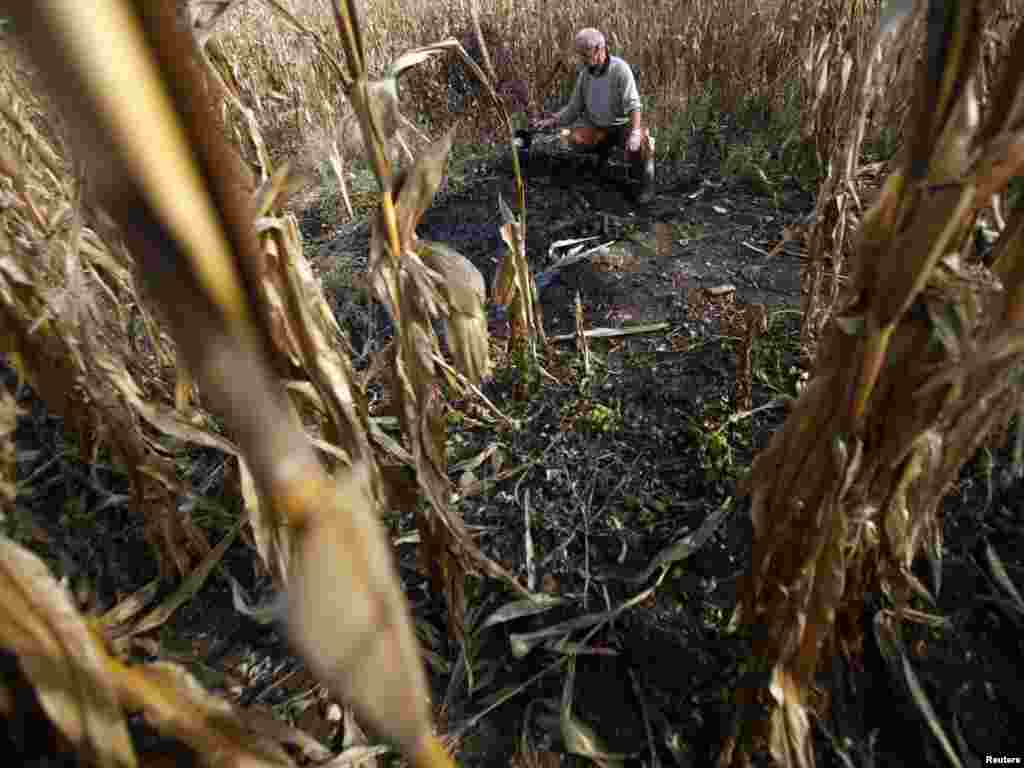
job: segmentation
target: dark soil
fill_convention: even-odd
[[[579,292],[588,328],[667,322],[666,330],[592,343],[592,370],[586,375],[572,341],[550,343],[542,386],[527,404],[512,402],[508,368],[485,388],[496,406],[526,424],[514,433],[473,419],[452,417],[450,465],[495,445],[503,469],[531,463],[526,471],[462,502],[460,509],[485,552],[526,578],[525,525],[529,515],[537,588],[566,600],[550,612],[483,629],[471,643],[472,690],[455,673],[459,653],[444,641],[444,611],[430,599],[415,566],[414,545],[399,545],[403,576],[431,657],[435,694],[447,731],[461,733],[459,760],[465,766],[509,765],[524,737],[540,752],[563,752],[558,713],[567,673],[563,664],[476,720],[500,692],[525,683],[561,656],[542,647],[517,660],[509,647],[512,636],[616,606],[654,584],[656,577],[633,580],[662,549],[698,527],[724,504],[731,504],[721,527],[687,559],[672,565],[657,591],[592,637],[576,666],[573,714],[597,733],[609,751],[629,755],[625,765],[712,765],[732,719],[731,694],[743,679],[744,639],[725,631],[736,601],[738,579],[749,561],[750,531],[745,500],[737,497],[737,481],[786,416],[779,396],[796,394],[802,375],[797,352],[800,256],[787,248],[769,257],[785,226],[809,213],[813,200],[793,182],[779,184],[771,197],[691,165],[661,170],[656,198],[646,206],[632,204],[621,167],[603,179],[589,173],[586,163],[533,148],[528,165],[528,252],[535,272],[546,270],[548,246],[556,240],[596,235],[613,243],[601,259],[573,264],[544,286],[542,300],[546,332],[553,337],[574,329],[574,298]],[[992,472],[972,461],[945,502],[945,556],[938,605],[929,610],[948,619],[946,628],[905,627],[908,659],[956,751],[983,765],[986,756],[1024,756],[1024,691],[1022,615],[993,580],[984,549],[993,547],[1018,587],[1023,584],[1022,483],[1011,474],[1007,450],[996,454]],[[22,503],[42,551],[62,553],[54,565],[92,584],[101,602],[140,586],[155,573],[135,520],[121,506],[94,513],[102,498],[82,485],[90,470],[71,458],[54,421],[22,390],[22,400],[33,407],[17,434],[23,478],[56,459],[39,477],[60,478]],[[259,595],[267,584],[253,575],[252,554],[238,544],[199,596],[180,610],[161,638],[166,647],[190,648],[193,670],[213,688],[226,688],[243,660],[253,669],[239,694],[247,704],[280,705],[310,684],[273,629],[256,625],[233,611],[226,572]],[[833,696],[832,717],[814,727],[819,766],[947,765],[946,759],[900,676],[889,669],[870,638],[875,598],[869,601],[865,662]],[[509,162],[501,159],[479,167],[476,180],[442,193],[419,227],[420,237],[445,242],[473,260],[490,284],[500,252],[498,195],[512,201]],[[755,348],[754,413],[733,422],[736,341],[726,324],[734,303],[759,302],[767,305],[771,327]],[[341,260],[364,264],[368,236],[365,221],[324,233],[312,212],[303,226],[315,247],[315,267],[327,274]],[[339,287],[329,297],[360,351],[378,344],[387,324]],[[473,582],[468,623],[474,626],[511,599],[490,582]],[[339,736],[315,706],[295,718],[326,741]],[[733,285],[724,299],[695,311],[691,290]],[[195,454],[192,464],[198,480],[214,473],[217,457]],[[457,481],[492,478],[498,466],[490,461]],[[76,497],[91,519],[79,528],[68,507]],[[545,765],[586,765],[584,758],[547,756]],[[503,320],[494,312],[495,351],[501,355]],[[657,247],[657,224],[670,233],[670,251]],[[395,535],[411,531],[410,520],[395,520]],[[209,522],[212,538],[224,530]]]

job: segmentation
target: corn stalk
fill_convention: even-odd
[[[1024,344],[1022,332],[1021,239],[1009,241],[1000,255],[998,276],[964,258],[977,213],[1015,175],[1024,171],[1024,31],[1018,31],[1009,50],[1009,63],[982,120],[974,83],[983,23],[978,3],[929,3],[924,19],[926,38],[903,155],[861,225],[849,301],[827,325],[814,374],[783,427],[756,459],[745,489],[750,496],[754,536],[753,558],[742,588],[737,618],[755,631],[753,652],[768,682],[737,691],[738,715],[735,730],[720,755],[720,765],[741,764],[754,750],[767,749],[779,766],[813,766],[810,730],[811,691],[818,673],[840,653],[855,658],[862,649],[861,618],[865,593],[879,590],[890,603],[878,630],[888,638],[898,638],[899,623],[913,594],[932,602],[939,583],[942,538],[937,505],[963,465],[991,432],[1005,424],[1019,407]],[[931,560],[934,583],[931,591],[911,573],[911,564],[921,551]],[[765,706],[764,716],[753,714],[757,705]]]
[[[23,380],[28,382],[53,414],[61,416],[67,429],[77,437],[82,458],[95,461],[106,446],[127,471],[134,507],[163,576],[184,575],[210,548],[186,510],[178,510],[178,499],[189,491],[141,410],[135,407],[174,358],[156,332],[150,312],[138,297],[128,259],[120,246],[109,247],[98,233],[103,229],[94,212],[81,203],[82,181],[74,179],[53,139],[35,130],[32,120],[39,109],[10,71],[4,71],[0,128],[0,175],[14,190],[0,217],[0,347]],[[129,345],[129,325],[136,320],[146,332],[138,345]]]
[[[884,92],[883,87],[900,46],[909,45],[902,18],[882,20],[877,7],[863,7],[849,13],[845,36],[840,38],[838,29],[830,26],[822,29],[821,37],[812,39],[804,63],[805,91],[802,134],[811,141],[826,175],[819,187],[808,239],[808,257],[803,266],[801,278],[802,308],[801,344],[807,357],[811,358],[818,336],[839,302],[850,246],[848,234],[856,225],[856,217],[863,210],[857,190],[857,179],[867,117]]]
[[[499,199],[499,206],[502,219],[501,235],[508,249],[499,265],[494,294],[495,302],[501,306],[511,305],[510,340],[513,359],[519,367],[520,381],[515,393],[524,400],[532,388],[529,383],[538,379],[538,350],[546,344],[538,292],[530,270],[526,250],[526,209],[525,188],[515,139],[514,126],[502,99],[496,94],[495,85],[498,80],[481,27],[478,0],[471,0],[470,9],[472,23],[486,71],[471,66],[473,73],[483,85],[506,131],[516,184],[517,216]]]
[[[193,62],[193,43],[169,4],[99,0],[86,6],[59,0],[31,4],[3,3],[71,124],[77,156],[93,162],[91,192],[119,226],[150,293],[158,300],[186,365],[238,441],[261,496],[275,517],[290,525],[294,538],[288,572],[288,619],[291,638],[315,672],[336,695],[352,703],[362,721],[399,746],[417,766],[444,766],[451,762],[431,732],[424,675],[407,608],[393,567],[391,551],[377,520],[372,463],[352,457],[353,465],[328,476],[271,368],[273,333],[259,286],[265,254],[258,244],[247,199],[240,193],[237,159],[217,129],[214,107]]]
[[[530,594],[498,564],[482,553],[471,539],[458,512],[450,506],[451,488],[447,475],[446,434],[437,379],[438,342],[430,320],[443,316],[461,373],[473,384],[479,384],[490,370],[482,277],[469,261],[443,244],[419,240],[415,229],[439,188],[452,141],[451,131],[428,147],[411,166],[395,173],[386,148],[399,126],[398,79],[402,72],[449,48],[464,52],[456,41],[447,41],[409,51],[394,61],[383,79],[369,80],[360,23],[353,0],[334,4],[336,22],[347,64],[345,88],[359,121],[368,160],[380,186],[381,204],[372,226],[369,283],[376,297],[388,308],[397,336],[392,346],[391,389],[414,462],[417,482],[430,506],[417,509],[417,524],[422,538],[421,561],[436,591],[447,599],[449,634],[460,643],[464,641],[465,577],[473,569],[501,580],[524,595]]]

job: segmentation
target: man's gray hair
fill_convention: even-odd
[[[586,50],[594,49],[605,46],[606,42],[604,35],[598,30],[594,28],[584,28],[578,32],[575,38],[575,45],[577,49]]]

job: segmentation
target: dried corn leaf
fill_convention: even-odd
[[[182,741],[193,749],[201,764],[214,768],[225,765],[246,765],[255,768],[294,765],[275,739],[281,732],[267,734],[260,720],[247,720],[228,702],[210,694],[181,666],[166,661],[137,666],[127,666],[109,658],[107,666],[111,679],[115,680],[124,708],[130,711],[141,711],[152,726],[162,734]]]
[[[318,394],[320,406],[327,418],[325,437],[340,447],[348,456],[348,463],[363,461],[373,466],[373,453],[368,436],[371,429],[365,400],[355,383],[355,376],[350,359],[345,353],[344,335],[324,297],[322,289],[302,251],[300,235],[294,217],[289,215],[283,228],[277,235],[281,244],[282,261],[280,267],[287,290],[290,323],[294,323],[300,346],[302,364]],[[379,481],[374,477],[375,496],[380,497]]]
[[[415,236],[415,229],[423,215],[430,206],[443,178],[454,136],[454,128],[450,128],[441,138],[430,145],[423,151],[409,171],[399,174],[395,181],[396,213],[401,244],[407,248],[411,247]]]
[[[252,530],[258,553],[270,572],[280,576],[287,573],[287,567],[289,547],[288,529],[278,524],[278,519],[267,505],[262,504],[251,472],[238,447],[230,440],[210,430],[189,421],[181,414],[168,406],[146,402],[137,385],[123,370],[112,372],[111,382],[117,387],[120,394],[137,414],[158,431],[181,441],[216,449],[237,459],[244,510]],[[198,413],[207,422],[212,424],[212,418]]]
[[[417,529],[420,535],[420,546],[418,550],[418,559],[421,571],[429,577],[434,594],[444,595],[446,603],[446,620],[450,636],[460,644],[464,642],[466,631],[466,605],[465,582],[469,569],[467,559],[462,553],[459,540],[436,514],[417,514]]]
[[[417,754],[429,733],[425,678],[404,597],[393,574],[393,556],[377,520],[367,470],[359,465],[345,472],[335,486],[321,489],[334,498],[323,508],[340,513],[318,515],[299,533],[288,597],[289,634],[318,677],[334,691],[344,692],[360,719],[379,732],[391,734],[406,755]]]
[[[293,309],[289,302],[286,269],[282,263],[290,258],[287,248],[276,237],[285,226],[280,219],[264,218],[258,230],[264,257],[260,288],[266,307],[268,324],[274,351],[279,358],[277,364],[280,369],[289,371],[302,366],[301,342],[295,324]]]
[[[486,291],[483,278],[478,269],[462,255],[442,244],[428,241],[419,241],[417,251],[426,266],[440,275],[441,281],[437,287],[449,308],[445,319],[448,335],[448,343],[456,362],[456,368],[477,387],[490,375],[489,336],[485,311]]]
[[[105,664],[105,653],[95,637],[75,609],[68,593],[57,583],[41,560],[5,537],[0,537],[0,645],[17,656],[22,671],[35,690],[43,709],[57,727],[77,749],[94,757],[100,766],[135,766],[136,759],[118,699],[117,689],[109,677]]]
[[[536,327],[534,297],[536,292],[525,256],[525,230],[516,217],[511,214],[503,200],[499,198],[500,205],[504,222],[500,231],[508,250],[504,255],[495,287],[495,298],[497,303],[504,305],[511,304],[510,315],[511,337],[518,343],[533,337],[529,330]]]
[[[388,77],[398,78],[405,70],[425,62],[434,56],[449,51],[456,50],[459,46],[458,40],[450,39],[410,50],[401,55],[388,66]]]
[[[374,122],[381,132],[382,138],[386,141],[392,140],[396,135],[400,122],[400,117],[397,87],[397,82],[393,77],[368,83],[367,88],[368,102]]]
[[[451,40],[411,50],[401,55],[390,64],[385,78],[367,83],[368,104],[373,121],[379,129],[384,140],[389,141],[395,138],[402,119],[399,106],[398,87],[398,79],[405,70],[425,62],[448,49],[459,47],[457,41]]]
[[[964,175],[969,165],[970,153],[980,125],[980,110],[974,77],[967,80],[954,109],[954,113],[944,127],[940,136],[931,161],[928,178],[929,183],[938,185],[958,182]]]

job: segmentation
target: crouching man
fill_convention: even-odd
[[[608,54],[604,35],[596,29],[584,28],[575,36],[575,51],[582,65],[569,103],[555,115],[541,119],[536,125],[540,129],[575,125],[568,135],[569,145],[575,149],[599,153],[599,167],[603,168],[612,149],[617,146],[622,147],[631,169],[633,179],[639,185],[638,202],[647,203],[653,195],[654,175],[654,146],[647,130],[641,124],[642,106],[632,69],[623,59]]]

